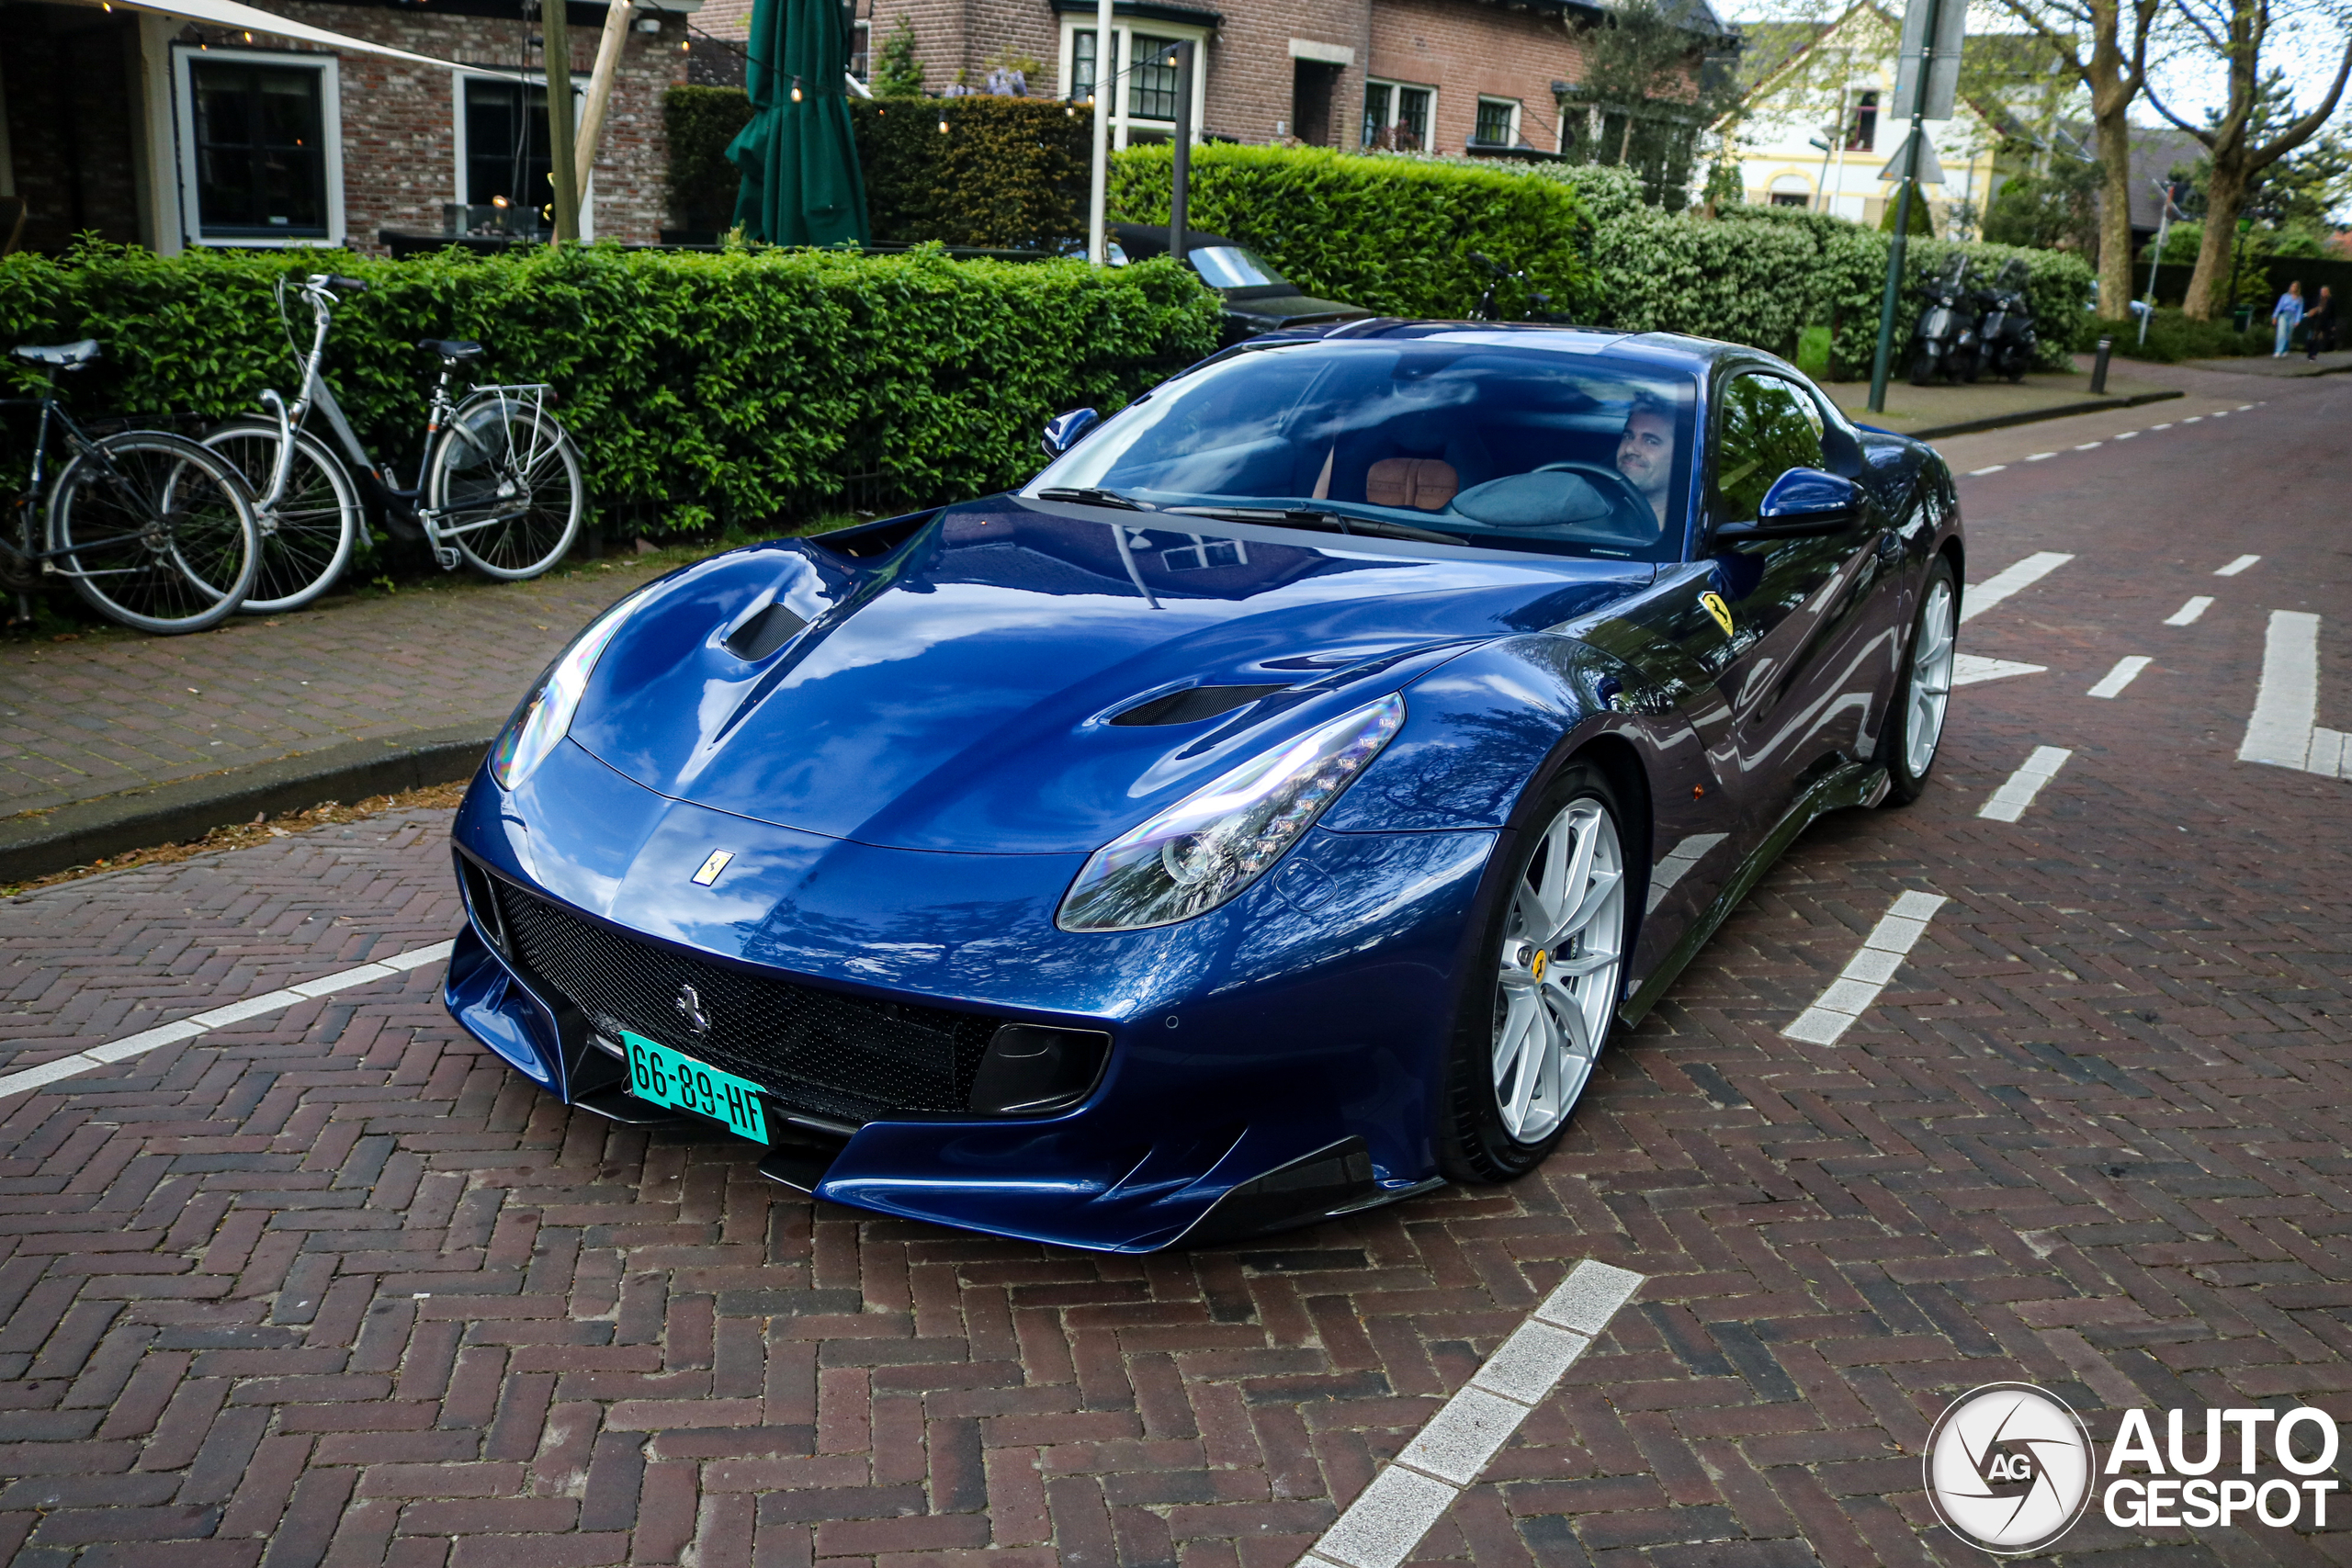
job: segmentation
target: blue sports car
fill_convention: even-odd
[[[1935,759],[1953,669],[1962,539],[1951,475],[1927,446],[1855,425],[1789,365],[1753,350],[1665,334],[1371,320],[1239,344],[1170,379],[1104,422],[1080,410],[1047,428],[1048,467],[1018,492],[710,558],[634,592],[590,626],[526,695],[470,789],[454,831],[469,922],[448,967],[447,1004],[469,1032],[564,1102],[629,1122],[685,1117],[762,1145],[763,1173],[844,1205],[1051,1243],[1125,1252],[1244,1236],[1398,1200],[1446,1181],[1509,1181],[1555,1146],[1613,1029],[1639,1018],[1784,847],[1820,812],[1917,797]]]

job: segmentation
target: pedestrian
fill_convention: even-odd
[[[2274,307],[2271,319],[2275,328],[2275,342],[2273,357],[2284,357],[2288,353],[2293,331],[2304,315],[2304,304],[2301,283],[2297,281],[2290,284]]]
[[[2315,303],[2304,318],[2307,359],[2315,361],[2322,351],[2331,351],[2335,347],[2339,325],[2336,304],[2333,297],[2331,286],[2322,285]]]

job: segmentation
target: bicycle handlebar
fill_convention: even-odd
[[[313,289],[326,289],[355,293],[370,292],[371,286],[366,281],[340,275],[312,275],[308,281],[308,287]]]

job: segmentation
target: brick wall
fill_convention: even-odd
[[[77,232],[93,229],[113,243],[136,243],[140,237],[130,126],[135,123],[132,87],[138,26],[135,17],[75,6],[11,6],[0,13],[0,95],[6,98],[9,146],[16,192],[27,201],[26,248],[51,252],[62,250]]]
[[[1475,130],[1477,97],[1484,96],[1517,100],[1521,104],[1520,134],[1528,144],[1546,152],[1558,151],[1559,116],[1552,82],[1578,80],[1583,71],[1582,53],[1561,17],[1452,0],[1373,0],[1371,21],[1371,73],[1374,77],[1439,87],[1431,150],[1460,153]]]

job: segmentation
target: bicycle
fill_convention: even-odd
[[[469,385],[462,400],[451,396],[450,378],[458,366],[482,356],[482,345],[469,340],[425,339],[417,345],[439,355],[443,367],[431,393],[424,449],[414,488],[401,489],[389,467],[378,464],[354,433],[323,375],[325,344],[339,294],[366,292],[365,281],[334,275],[311,275],[298,290],[313,312],[313,337],[307,352],[296,344],[287,311],[286,279],[277,284],[277,307],[301,377],[291,406],[265,391],[272,417],[234,419],[205,435],[204,446],[232,457],[247,476],[267,475],[255,488],[264,546],[259,581],[244,608],[258,614],[299,609],[326,592],[345,570],[356,542],[368,539],[371,513],[395,534],[414,529],[444,571],[466,562],[493,580],[518,581],[541,575],[561,558],[576,536],[583,512],[584,483],[575,445],[546,407],[556,396],[550,384]],[[304,427],[315,410],[344,456]]]
[[[0,537],[0,582],[16,594],[27,623],[32,618],[31,597],[45,577],[62,577],[92,606],[124,625],[153,633],[179,634],[206,630],[232,615],[253,585],[261,554],[258,521],[243,475],[231,461],[195,442],[165,432],[130,429],[98,437],[74,420],[53,394],[55,373],[78,371],[101,356],[98,343],[87,340],[63,345],[17,345],[15,357],[50,369],[49,383],[40,397],[0,400],[0,406],[36,408],[39,417],[27,488],[17,502],[16,538]],[[34,546],[33,509],[42,494],[51,428],[60,431],[71,454],[48,492],[43,546]]]

